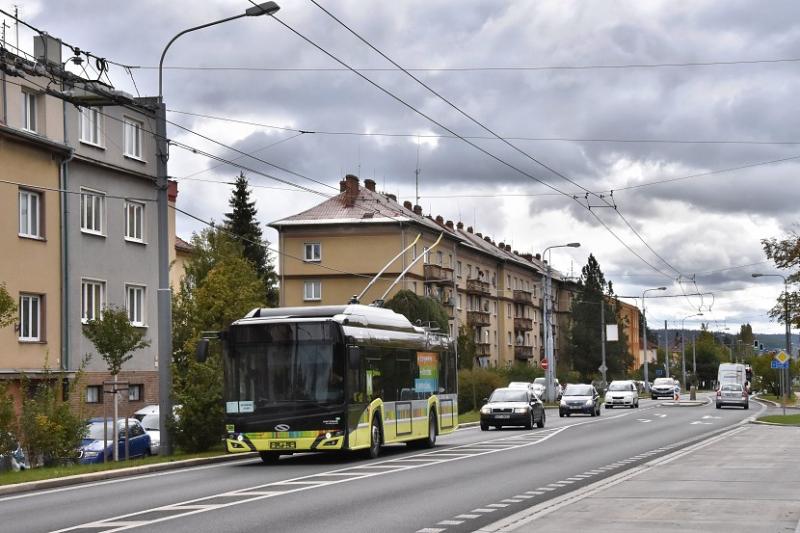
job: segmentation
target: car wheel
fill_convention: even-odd
[[[280,454],[276,452],[260,451],[259,455],[261,459],[264,464],[276,464],[280,458]]]
[[[597,410],[593,407],[590,413],[590,416],[593,417],[597,416]]]
[[[746,402],[744,405],[744,409],[747,410],[749,409],[749,402]]]
[[[488,425],[481,423],[480,426],[481,431],[488,431],[489,429]]]
[[[532,411],[531,410],[529,417],[524,426],[525,429],[532,430],[534,426],[534,416]]]
[[[717,403],[716,404],[716,408],[719,409],[721,408],[721,404]]]
[[[650,397],[652,398],[650,399],[654,400],[658,399],[657,396],[654,395]]]
[[[600,416],[601,414],[601,409],[599,405],[598,405],[596,409],[596,416]]]
[[[539,420],[536,424],[538,428],[545,428],[546,416],[544,409],[542,409],[542,412]]]
[[[562,412],[559,412],[559,417],[563,418],[566,415]]]
[[[634,408],[639,408],[639,403],[638,399],[637,399],[634,405]]]
[[[370,433],[370,445],[366,452],[367,458],[374,459],[378,457],[380,453],[381,439],[380,418],[377,415],[373,417]]]

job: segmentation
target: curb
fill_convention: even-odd
[[[773,426],[784,427],[800,427],[800,425],[794,424],[786,424],[771,422],[756,420],[751,420],[750,423],[753,424]]]
[[[238,460],[258,457],[257,453],[243,453],[241,454],[228,454],[203,458],[197,458],[145,465],[62,477],[0,486],[0,496],[25,492],[70,486],[96,481],[120,478],[149,473],[181,469],[196,466],[228,462]]]
[[[770,404],[774,407],[781,408],[782,406],[781,404],[772,400],[765,399],[754,395],[753,399],[756,399],[762,402],[764,402]],[[787,404],[786,409],[793,409],[797,410],[800,409],[797,405],[788,405]]]

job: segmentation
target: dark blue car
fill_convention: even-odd
[[[120,458],[125,459],[125,419],[117,420],[116,431],[112,420],[108,419],[105,424],[102,418],[91,419],[87,427],[87,435],[83,440],[79,450],[80,463],[84,464],[95,463],[103,463],[105,457],[107,461],[113,460],[112,455],[113,438],[115,435]],[[128,445],[129,449],[129,458],[140,457],[146,457],[151,455],[151,439],[137,419],[128,419],[129,439]],[[104,450],[104,428],[106,424],[108,432],[106,439],[108,444]]]

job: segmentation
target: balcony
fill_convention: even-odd
[[[475,355],[478,357],[486,357],[490,356],[490,343],[475,343]]]
[[[527,318],[515,317],[514,320],[514,327],[515,331],[533,331],[533,323],[532,319]]]
[[[513,290],[513,302],[529,305],[533,305],[533,296],[531,292],[526,290]]]
[[[530,360],[533,356],[533,346],[515,345],[514,348],[514,354],[516,359],[523,360]]]
[[[467,279],[466,291],[467,293],[483,295],[484,296],[491,296],[489,283],[478,279]]]
[[[488,312],[474,311],[467,311],[467,325],[474,327],[483,327],[491,325],[490,315]]]
[[[425,283],[440,284],[452,284],[453,280],[453,269],[451,268],[433,264],[424,264],[424,273]]]

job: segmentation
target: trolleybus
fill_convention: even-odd
[[[258,452],[264,462],[275,462],[280,455],[311,451],[362,450],[369,457],[378,457],[381,445],[402,442],[423,447],[434,447],[438,435],[454,432],[458,423],[456,355],[450,337],[414,325],[405,317],[385,308],[356,304],[334,306],[254,309],[219,336],[223,341],[226,446],[229,453]]]

